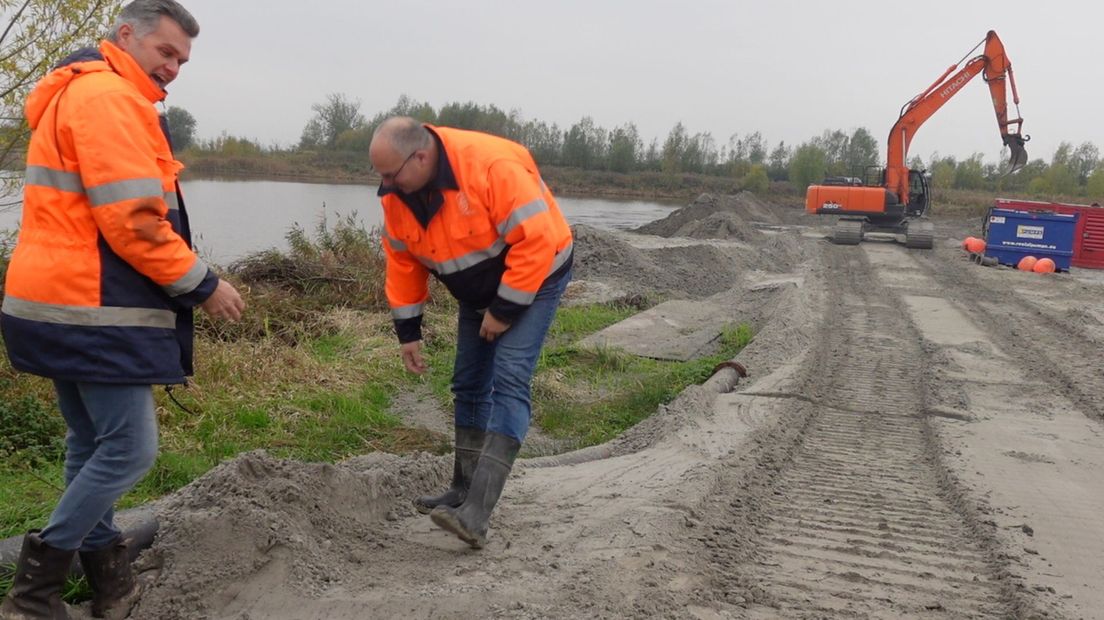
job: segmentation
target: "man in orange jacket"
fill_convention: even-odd
[[[383,243],[387,259],[386,289],[406,369],[419,375],[427,370],[421,352],[421,322],[430,274],[442,282],[459,302],[457,348],[452,382],[456,445],[452,485],[443,494],[416,498],[414,506],[473,547],[481,548],[485,543],[489,520],[530,424],[530,384],[543,341],[571,275],[573,235],[529,152],[519,144],[487,134],[420,124],[412,118],[396,117],[384,121],[374,133],[369,152],[373,168],[380,174],[385,228]]]
[[[33,133],[28,149],[21,229],[6,277],[0,323],[8,355],[16,369],[52,378],[67,427],[65,471],[66,489],[43,531],[31,531],[25,539],[14,582],[0,609],[0,619],[68,618],[59,593],[77,552],[93,590],[92,612],[95,617],[125,617],[139,592],[130,568],[127,545],[113,521],[113,503],[143,477],[156,460],[158,439],[152,385],[184,383],[192,371],[192,308],[199,306],[215,318],[237,320],[245,305],[233,286],[219,278],[192,250],[188,222],[177,180],[181,164],[174,159],[166,126],[154,107],[186,61],[199,28],[194,18],[174,0],[137,0],[125,6],[109,37],[96,49],[82,50],[65,59],[35,86],[25,107]]]

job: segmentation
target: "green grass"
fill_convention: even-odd
[[[62,588],[62,598],[67,604],[75,605],[92,599],[93,593],[90,585],[85,577],[75,578],[70,575],[66,580]],[[0,565],[0,596],[6,594],[13,584],[15,569],[15,564]]]
[[[561,307],[557,312],[554,323],[550,328],[547,338],[547,345],[554,345],[571,341],[601,330],[628,318],[639,311],[638,309],[616,304],[595,304],[597,305]]]
[[[703,382],[710,376],[717,363],[730,359],[752,340],[752,331],[748,325],[735,324],[726,328],[718,339],[718,352],[708,357],[687,362],[661,362],[611,350],[584,350],[573,346],[578,340],[635,314],[638,309],[617,305],[600,304],[560,308],[549,332],[534,379],[533,398],[534,423],[554,436],[573,440],[581,446],[598,444],[611,439],[652,414],[659,405],[670,401],[687,386]],[[453,364],[454,349],[451,342],[435,342],[424,349],[431,371],[424,380],[445,408],[450,406],[449,386]]]
[[[38,464],[33,469],[8,461],[0,470],[0,537],[6,538],[12,536],[21,535],[30,529],[45,526],[45,518],[52,510],[61,494],[63,484],[62,467],[59,461]]]
[[[611,350],[581,350],[570,345],[550,348],[542,358],[538,371],[534,394],[534,414],[537,424],[554,436],[574,439],[581,445],[593,445],[608,441],[654,413],[659,405],[669,402],[689,385],[699,384],[708,379],[717,363],[730,359],[752,340],[752,331],[747,325],[734,325],[725,329],[719,340],[717,352],[710,356],[686,362],[657,361]]]
[[[443,407],[451,408],[450,386],[455,354],[455,317],[440,313],[427,317],[423,353],[431,370],[423,377],[406,376],[408,385],[419,382],[429,385]],[[545,345],[541,352],[542,360],[560,349],[581,338],[605,328],[633,315],[637,310],[625,306],[608,304],[592,304],[594,305],[563,307],[559,308],[547,335]]]
[[[355,340],[347,334],[333,334],[320,337],[311,343],[311,349],[313,354],[319,361],[328,362],[333,362],[338,360],[341,356],[349,354],[353,349],[355,345]]]
[[[301,402],[302,408],[316,415],[303,418],[300,428],[292,430],[297,442],[288,455],[296,458],[308,460],[332,460],[380,449],[387,432],[400,426],[402,421],[387,412],[391,400],[380,386],[367,386],[355,394],[314,394],[304,397]]]
[[[134,507],[172,492],[181,488],[200,476],[219,462],[209,454],[186,454],[162,451],[159,455],[152,469],[119,503],[120,508]]]

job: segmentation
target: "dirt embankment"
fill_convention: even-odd
[[[611,443],[576,453],[520,461],[495,513],[489,546],[477,553],[435,527],[408,504],[411,497],[447,483],[449,457],[369,455],[331,466],[290,462],[255,453],[229,461],[166,501],[158,540],[141,561],[148,589],[133,618],[351,618],[376,617],[644,618],[905,617],[975,618],[1100,617],[1104,599],[1097,586],[1104,577],[1104,435],[1101,431],[1104,383],[1098,352],[1104,333],[1104,278],[1085,273],[1044,276],[974,266],[957,249],[958,228],[941,225],[936,249],[924,252],[885,242],[843,248],[824,241],[828,222],[743,195],[707,197],[635,233],[610,233],[577,226],[577,298],[649,294],[694,300],[723,295],[734,321],[753,323],[757,338],[738,358],[752,373],[737,384],[728,370],[684,394]]]

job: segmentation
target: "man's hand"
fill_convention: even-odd
[[[488,342],[492,342],[509,328],[511,324],[500,321],[496,318],[488,311],[484,313],[479,335]]]
[[[401,344],[400,348],[402,360],[406,369],[410,372],[421,375],[425,373],[428,368],[421,354],[421,340]]]
[[[233,322],[239,320],[246,305],[237,291],[228,281],[220,279],[214,293],[199,306],[214,319],[225,319]]]

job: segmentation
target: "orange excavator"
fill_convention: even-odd
[[[807,189],[806,208],[807,213],[840,215],[831,237],[834,244],[857,245],[868,231],[904,234],[906,247],[929,249],[933,246],[933,224],[925,218],[931,205],[927,176],[924,171],[909,169],[906,164],[909,146],[919,127],[979,73],[989,85],[1001,137],[1011,154],[1009,174],[1028,163],[1024,143],[1031,138],[1021,133],[1023,119],[1019,117],[1019,100],[1011,65],[1001,41],[994,31],[989,31],[985,39],[925,90],[904,105],[889,135],[886,168],[869,171],[865,180],[854,177],[827,178],[822,185],[812,185]],[[1008,119],[1006,81],[1012,92],[1017,118]],[[952,75],[961,63],[983,45],[985,52],[970,59],[963,68]]]

